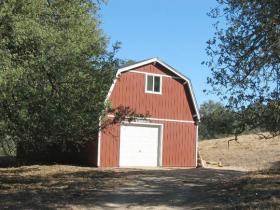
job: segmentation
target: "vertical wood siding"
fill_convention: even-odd
[[[145,114],[148,111],[151,116],[157,118],[162,118],[182,120],[193,120],[192,115],[192,104],[188,98],[190,94],[190,90],[182,85],[182,81],[166,77],[162,77],[162,95],[156,94],[145,93],[145,75],[137,73],[129,72],[124,72],[121,76],[117,81],[113,91],[111,95],[110,99],[114,107],[119,107],[117,106],[123,105],[127,106],[139,113]],[[147,65],[154,67],[152,72],[155,72],[155,69],[160,70],[151,65]],[[166,74],[163,71],[162,74]],[[144,67],[140,70],[142,71]]]
[[[194,124],[190,123],[164,122],[162,121],[151,121],[151,123],[158,123],[163,124],[162,161],[162,167],[196,167],[196,128]],[[119,167],[120,136],[120,125],[114,125],[102,132],[101,151],[101,158],[100,167]]]
[[[181,123],[173,122],[164,122],[163,143],[163,158],[162,162],[164,167],[195,167],[196,165],[195,161],[196,161],[196,129],[194,124]]]
[[[101,136],[101,143],[100,148],[101,152],[100,157],[100,166],[103,167],[118,167],[119,165],[119,161],[120,141],[120,126],[121,125],[118,124],[111,126],[102,131]]]
[[[161,74],[170,76],[174,76],[177,77],[176,75],[168,70],[167,70],[163,67],[159,65],[155,65],[149,64],[150,65],[146,65],[138,68],[132,69],[134,70],[144,72],[157,74]]]
[[[187,87],[183,85],[183,81],[168,77],[162,77],[162,95],[145,93],[145,74],[126,72],[121,74],[120,78],[117,81],[110,97],[113,107],[123,106],[127,106],[139,113],[144,114],[148,112],[151,118],[170,119],[193,121],[194,108],[190,98],[190,91]],[[186,123],[159,121],[152,121],[155,123],[159,123],[163,124],[163,150],[162,165],[166,167],[194,167],[196,158],[196,128],[194,123]],[[120,136],[120,125],[114,125],[102,131],[101,136],[100,167],[119,167]],[[172,76],[174,76],[162,67],[156,66],[150,64],[136,69],[134,70],[150,73],[154,73]]]

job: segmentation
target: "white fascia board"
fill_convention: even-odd
[[[173,68],[168,65],[167,65],[163,62],[157,59],[158,64],[159,63],[166,68],[178,76],[185,80],[188,84],[189,90],[190,88],[191,95],[197,116],[198,120],[200,120],[200,116],[198,107],[197,106],[196,98],[195,98],[192,85],[190,79],[180,73]]]
[[[158,62],[158,59],[157,58],[153,58],[151,59],[145,60],[145,61],[134,64],[131,65],[120,69],[117,71],[117,75],[118,75],[123,72],[128,71],[135,68],[148,64],[154,62]]]
[[[121,73],[131,70],[135,68],[149,64],[154,62],[158,63],[176,75],[186,81],[190,90],[191,96],[194,106],[198,121],[200,121],[200,116],[198,107],[192,86],[190,79],[180,73],[176,70],[170,66],[166,64],[157,58],[154,58],[146,60],[145,61],[134,64],[120,69],[117,71],[116,78],[111,86],[111,87],[106,98],[106,100],[108,100],[112,92],[118,77]]]

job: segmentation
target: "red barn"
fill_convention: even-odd
[[[122,68],[118,70],[116,79],[112,85],[106,99],[111,101],[113,107],[124,106],[129,107],[139,113],[149,113],[149,117],[131,122],[124,122],[120,124],[116,124],[107,128],[99,133],[98,144],[96,148],[97,156],[96,164],[100,167],[192,167],[196,167],[197,163],[197,145],[199,113],[191,83],[189,79],[170,66],[156,58],[153,58]]]

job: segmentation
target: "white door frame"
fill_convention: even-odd
[[[128,125],[134,126],[132,125],[139,126],[144,126],[149,127],[149,126],[153,127],[157,127],[159,128],[158,143],[158,156],[157,165],[158,167],[162,167],[162,163],[163,145],[163,124],[158,123],[140,122],[131,122],[125,121],[121,123],[120,128],[120,144],[121,146],[121,141],[122,137],[121,132],[121,126],[125,125],[126,126],[130,126]],[[119,146],[119,168],[120,166],[120,156],[121,154],[120,149],[121,149]]]

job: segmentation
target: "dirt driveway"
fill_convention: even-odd
[[[14,168],[0,168],[0,209],[95,209],[210,209],[217,208],[228,209],[277,209],[280,205],[280,175],[278,170],[269,172],[248,173],[228,170],[208,169],[159,169],[155,170],[147,169],[106,169],[106,170],[84,167],[57,165],[47,166],[33,165]]]
[[[159,169],[155,170],[131,169],[118,169],[104,170],[82,167],[57,165],[53,166],[41,166],[35,165],[16,168],[12,168],[0,169],[0,209],[122,209],[126,208],[133,209],[159,209],[180,208],[184,209],[189,208],[213,208],[218,207],[225,208],[229,206],[232,202],[236,202],[236,193],[239,189],[230,180],[234,179],[245,173],[226,170],[202,169]]]
[[[111,191],[103,191],[96,201],[97,206],[104,208],[108,207],[140,209],[155,209],[190,208],[206,208],[222,206],[229,201],[222,193],[217,191],[221,184],[230,178],[241,175],[241,173],[233,171],[219,171],[207,169],[177,169],[173,170],[130,170],[125,172],[126,177],[118,187]]]

